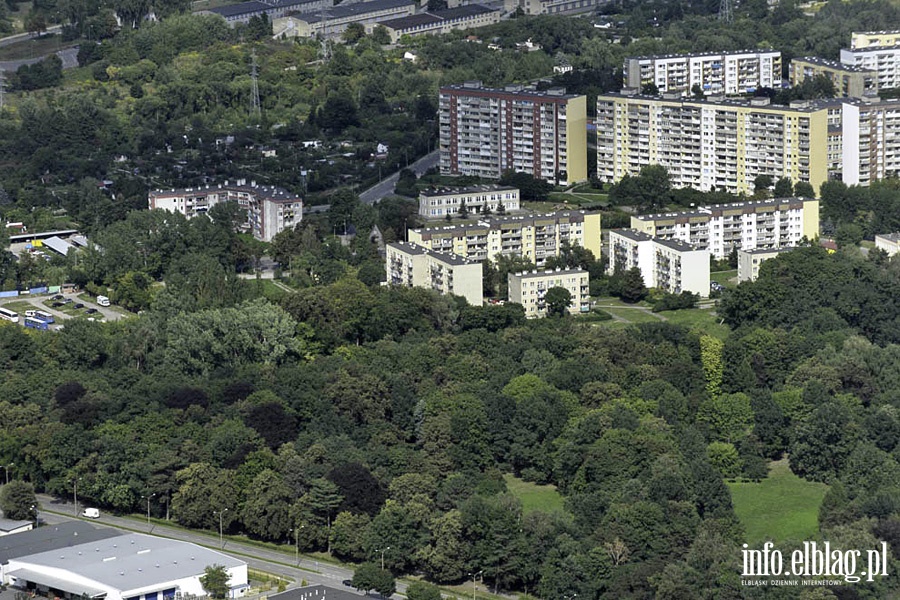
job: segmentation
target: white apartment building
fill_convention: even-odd
[[[149,209],[160,209],[179,213],[189,218],[205,213],[214,205],[224,202],[236,202],[247,214],[247,220],[242,229],[251,233],[257,239],[269,243],[275,235],[281,231],[294,227],[302,221],[303,203],[301,198],[279,187],[257,185],[255,181],[247,185],[246,180],[241,179],[232,184],[227,181],[223,184],[204,187],[150,191],[148,198]]]
[[[451,253],[472,260],[480,261],[499,256],[521,256],[542,267],[547,258],[558,256],[562,245],[579,246],[591,251],[598,258],[602,250],[601,214],[597,212],[575,211],[561,211],[542,215],[494,217],[484,218],[473,224],[415,229],[410,229],[407,233],[410,242],[434,251]]]
[[[852,32],[850,49],[841,49],[840,56],[840,63],[877,72],[878,89],[886,89],[900,87],[900,31],[875,31],[873,32]]]
[[[765,98],[756,98],[750,101],[713,99],[704,100],[619,94],[598,95],[596,124],[597,134],[597,174],[600,181],[614,183],[627,175],[636,176],[644,166],[658,164],[667,168],[673,187],[693,187],[701,191],[723,190],[736,194],[753,194],[755,177],[768,174],[775,180],[785,177],[794,182],[809,182],[816,191],[828,176],[828,109],[825,103],[798,102],[789,107],[773,105]]]
[[[513,84],[502,89],[485,88],[479,81],[440,88],[439,100],[439,128],[440,172],[445,175],[468,175],[497,179],[509,171],[528,173],[535,178],[562,185],[587,179],[586,97],[582,95],[567,95],[563,89],[540,91]]]
[[[875,242],[876,248],[884,251],[891,257],[900,252],[900,233],[891,233],[889,234],[885,234],[875,235]]]
[[[530,318],[544,317],[547,313],[545,298],[547,290],[554,287],[560,287],[565,289],[571,294],[571,303],[568,310],[573,314],[590,311],[589,275],[587,271],[581,269],[559,270],[550,271],[536,271],[508,274],[509,302],[521,304],[525,309],[525,317]]]
[[[869,186],[875,180],[900,176],[900,99],[882,100],[875,98],[866,98],[861,100],[845,101],[843,105],[841,129],[842,133],[842,166],[841,177],[843,182],[849,185]]]
[[[420,191],[419,199],[419,215],[424,218],[429,219],[443,218],[447,215],[455,216],[459,214],[460,207],[464,204],[469,214],[482,214],[486,206],[491,213],[516,211],[520,208],[520,190],[511,186],[488,185],[457,188],[441,188]]]
[[[623,71],[624,86],[639,89],[648,84],[654,84],[661,93],[675,93],[685,96],[691,96],[696,85],[707,95],[736,95],[751,94],[760,88],[775,88],[781,85],[781,52],[773,50],[748,50],[734,52],[628,57],[624,60]]]
[[[398,242],[386,244],[386,284],[433,289],[441,294],[451,294],[464,297],[472,306],[481,306],[483,302],[482,267],[480,263],[447,253],[436,252],[409,242]]]
[[[640,271],[647,288],[658,288],[670,293],[677,294],[684,292],[691,292],[705,297],[709,295],[710,285],[710,252],[706,249],[701,249],[676,239],[660,239],[636,230],[619,229],[609,231],[609,260],[608,273],[612,274],[618,270],[628,270],[636,266]]]
[[[764,248],[749,250],[738,250],[738,282],[757,280],[761,264],[767,260],[777,257],[780,254],[791,250],[794,248],[776,248],[772,249]]]
[[[803,198],[784,198],[706,206],[691,211],[631,216],[631,228],[651,236],[669,240],[678,240],[709,251],[715,258],[725,258],[734,248],[749,250],[760,248],[770,249],[797,246],[805,238],[812,240],[819,234],[819,200]]]

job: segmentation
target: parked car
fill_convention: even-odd
[[[98,309],[94,308],[88,308],[86,311],[87,314],[93,314],[98,312]]]
[[[52,296],[51,300],[63,300],[64,298],[64,296],[60,294],[59,294]]]
[[[80,309],[84,307],[84,304],[82,303],[76,303],[73,308],[78,309]]]
[[[89,518],[100,518],[100,513],[99,509],[95,508],[85,508],[81,514],[81,516]]]

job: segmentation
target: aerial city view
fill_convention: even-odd
[[[900,600],[900,0],[113,0],[5,0],[0,12],[0,600],[199,600],[212,597],[264,600],[582,600]]]

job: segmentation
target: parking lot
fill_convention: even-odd
[[[24,324],[25,312],[29,310],[39,310],[49,313],[55,318],[56,322],[50,326],[50,330],[57,329],[66,320],[77,318],[98,321],[112,321],[123,318],[124,314],[117,309],[110,307],[101,307],[92,299],[87,299],[84,294],[71,293],[69,294],[41,295],[37,296],[24,295],[0,300],[0,306],[18,312],[20,316],[20,324]]]

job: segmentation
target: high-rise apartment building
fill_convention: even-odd
[[[863,97],[877,94],[878,88],[878,75],[875,70],[815,57],[792,58],[790,65],[790,81],[792,86],[798,86],[806,80],[821,76],[825,76],[833,83],[836,95],[846,97]]]
[[[514,84],[503,89],[484,88],[479,81],[441,88],[439,97],[440,153],[440,171],[446,175],[469,175],[496,179],[508,171],[527,173],[535,178],[562,185],[587,179],[586,97],[582,95],[568,95],[561,89],[538,91]]]
[[[558,269],[549,271],[534,271],[508,274],[508,297],[510,302],[521,304],[525,309],[526,318],[544,317],[547,313],[546,294],[549,289],[555,287],[560,287],[570,292],[571,300],[568,310],[573,314],[590,311],[589,273],[582,269],[574,269],[564,270]]]
[[[631,216],[631,228],[654,237],[671,240],[680,240],[701,249],[707,249],[715,258],[725,258],[733,248],[748,250],[760,248],[778,248],[796,246],[805,238],[812,239],[819,234],[819,200],[803,198],[784,198],[706,206],[691,211]]]
[[[432,251],[412,243],[397,242],[386,244],[386,280],[388,284],[432,289],[442,294],[450,294],[462,296],[473,306],[481,306],[483,302],[482,271],[482,264],[455,255]]]
[[[224,184],[191,188],[150,191],[148,198],[149,209],[158,208],[179,213],[189,218],[206,213],[212,206],[224,202],[235,202],[247,213],[247,222],[241,227],[257,239],[269,243],[275,235],[285,229],[293,228],[302,221],[303,203],[301,198],[279,187],[259,185],[252,181],[249,185],[242,179],[232,184],[227,181]]]
[[[522,256],[539,266],[543,266],[547,258],[558,256],[563,243],[588,249],[599,259],[602,250],[601,231],[601,214],[597,212],[575,211],[562,211],[540,215],[496,217],[485,218],[473,224],[416,229],[410,229],[407,235],[410,242],[431,250],[450,253],[473,260],[494,259],[498,256]]]
[[[843,104],[841,129],[842,161],[841,179],[845,184],[867,186],[876,180],[892,177],[900,177],[900,99],[882,100],[875,98],[867,98],[862,100],[846,101]]]
[[[877,72],[878,89],[887,89],[900,87],[900,31],[876,31],[874,32],[852,32],[851,37],[851,47],[847,49],[841,49],[840,56],[841,63]]]
[[[721,190],[738,194],[753,193],[755,177],[762,175],[810,183],[816,191],[827,178],[828,160],[828,111],[826,105],[809,102],[798,102],[788,106],[771,105],[765,97],[748,100],[700,100],[620,94],[607,94],[597,97],[597,177],[604,182],[616,182],[626,175],[637,176],[643,166],[657,164],[667,167],[673,187],[693,187],[701,191]]]
[[[608,273],[612,274],[618,270],[628,270],[636,266],[640,271],[646,287],[658,288],[670,293],[677,294],[689,292],[708,297],[710,289],[710,269],[709,250],[699,248],[679,240],[658,238],[640,231],[623,229],[609,231],[609,260]]]
[[[654,85],[660,93],[675,93],[685,96],[691,96],[697,88],[705,95],[734,95],[751,94],[761,88],[775,88],[781,85],[781,53],[774,50],[748,50],[734,52],[627,57],[624,61],[623,70],[624,86],[631,88],[642,89],[648,85]]]

